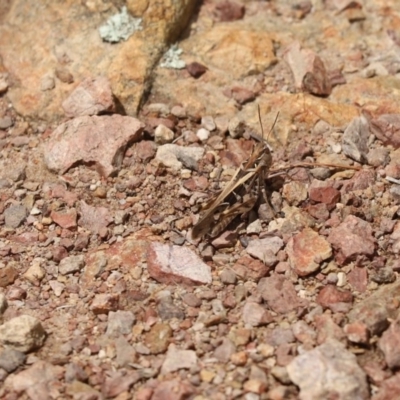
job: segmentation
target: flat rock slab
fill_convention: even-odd
[[[73,166],[79,163],[83,163],[95,166],[99,173],[104,176],[108,176],[115,172],[120,167],[126,146],[131,142],[137,141],[141,138],[144,124],[132,117],[117,115],[110,116],[85,116],[79,117],[62,124],[53,132],[49,142],[45,145],[44,156],[45,163],[49,169],[60,173],[64,173]]]
[[[199,284],[209,284],[212,280],[210,267],[201,260],[194,252],[187,248],[179,246],[172,246],[156,242],[151,244],[149,249],[147,262],[150,275],[156,280],[167,284],[174,283]]]

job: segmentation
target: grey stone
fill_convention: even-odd
[[[11,348],[5,348],[0,354],[0,368],[2,368],[8,372],[9,373],[13,372],[15,370],[25,362],[26,356],[25,354],[21,352]]]
[[[67,257],[61,260],[59,266],[59,273],[63,275],[69,274],[72,273],[79,271],[84,267],[85,263],[84,259],[84,255],[76,255],[78,256],[73,256]]]
[[[21,225],[26,218],[28,214],[28,211],[24,205],[16,204],[17,205],[12,205],[5,210],[4,213],[5,221],[5,225],[10,228],[16,228]]]

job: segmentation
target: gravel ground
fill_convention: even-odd
[[[14,0],[0,7],[0,399],[151,400],[174,399],[272,399],[362,399],[385,400],[400,398],[400,284],[398,278],[400,267],[400,84],[399,35],[400,8],[396,1],[203,1],[194,8],[184,0],[172,5],[161,5],[154,1],[119,4],[96,1],[70,7],[43,2],[41,9]],[[251,156],[261,134],[258,109],[270,147],[273,161],[265,180],[268,205],[261,198],[250,212],[238,216],[216,237],[193,238],[190,231],[204,214],[204,204],[224,187]],[[243,199],[239,187],[232,198],[224,199],[223,207]],[[42,14],[37,41],[30,33]],[[20,47],[10,46],[12,36]]]

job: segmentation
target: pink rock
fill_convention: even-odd
[[[302,49],[299,42],[295,41],[287,48],[284,54],[284,59],[288,64],[292,71],[294,78],[296,87],[310,93],[317,95],[327,96],[331,93],[332,87],[328,74],[322,61],[319,56],[309,49]]]
[[[256,94],[251,90],[248,89],[244,87],[240,87],[237,86],[230,88],[223,91],[223,94],[227,96],[228,98],[232,98],[238,103],[242,105],[252,101],[256,98]]]
[[[327,182],[321,181],[314,179],[309,189],[309,196],[312,201],[319,203],[323,203],[331,208],[336,205],[336,203],[340,201],[341,196],[339,191],[332,186],[333,182],[329,181]]]
[[[148,161],[154,158],[157,150],[157,145],[152,141],[147,140],[143,140],[136,144],[135,149],[135,154],[139,159],[144,161]]]
[[[257,281],[261,278],[267,275],[268,272],[271,268],[259,260],[256,260],[249,256],[244,256],[239,258],[232,268],[235,273],[240,277],[245,280],[252,279]]]
[[[236,2],[227,0],[223,0],[218,3],[215,8],[215,15],[217,19],[222,22],[235,21],[243,18],[245,12],[245,8],[243,5]]]
[[[107,314],[111,311],[115,311],[118,310],[119,302],[119,295],[117,294],[97,294],[94,298],[90,307],[90,308],[94,314]]]
[[[44,361],[38,361],[25,370],[16,374],[10,375],[10,379],[8,382],[13,389],[18,393],[26,391],[27,394],[30,399],[47,399],[49,398],[48,394],[50,385],[55,383],[62,379],[64,368],[52,364]]]
[[[377,393],[370,400],[392,400],[400,398],[400,371],[393,376],[383,381],[379,388]]]
[[[99,173],[104,176],[108,176],[115,172],[120,166],[122,161],[124,150],[129,142],[140,140],[144,126],[140,121],[132,117],[117,115],[111,116],[85,116],[79,117],[62,124],[53,132],[49,142],[45,145],[44,156],[45,162],[48,168],[60,173],[64,173],[70,168],[78,163],[94,164]]]
[[[352,215],[349,215],[340,225],[333,229],[328,237],[328,240],[337,251],[336,257],[336,261],[341,265],[360,256],[364,256],[371,257],[375,251],[375,240],[372,229],[369,223],[359,218]]]
[[[273,317],[271,313],[266,308],[259,304],[254,302],[246,302],[243,308],[242,318],[245,324],[252,326],[259,326],[266,325],[273,321]]]
[[[305,307],[307,303],[305,300],[298,297],[292,282],[281,275],[274,274],[269,277],[260,279],[257,289],[270,308],[276,313],[283,314]]]
[[[354,267],[347,275],[347,280],[352,287],[352,288],[361,293],[366,291],[365,290],[367,289],[368,279],[368,273],[367,268],[359,267]]]
[[[353,301],[353,297],[350,291],[340,290],[332,285],[327,285],[319,292],[316,300],[318,304],[319,304],[325,308],[330,308],[334,312],[345,312],[350,310]]]
[[[147,261],[149,273],[156,280],[168,284],[174,283],[199,284],[209,284],[212,280],[210,267],[206,264],[192,251],[188,248],[179,246],[172,246],[165,244],[155,242],[149,247]]]
[[[111,376],[105,378],[105,380],[102,386],[102,392],[106,398],[113,398],[117,396],[123,392],[128,391],[131,386],[140,380],[140,374],[136,371],[130,371],[126,373],[121,371],[117,371],[110,374]]]
[[[396,148],[400,147],[400,114],[384,114],[371,121],[371,129],[375,136],[379,139],[385,144],[390,144]]]
[[[322,221],[326,221],[329,217],[329,211],[327,205],[323,203],[317,203],[319,204],[312,205],[308,205],[306,209],[311,216],[316,219]]]
[[[87,204],[82,200],[80,204],[81,204],[81,208],[80,212],[81,216],[79,220],[79,226],[83,227],[89,230],[94,233],[99,234],[101,230],[107,227],[113,220],[110,213],[108,209],[104,207],[93,207]]]
[[[62,104],[64,110],[67,117],[77,117],[87,115],[94,115],[106,112],[110,112],[115,110],[115,106],[110,83],[106,77],[99,76],[95,78],[88,78],[81,82],[79,86],[75,88],[73,92],[69,96]]]
[[[351,191],[360,190],[364,190],[374,185],[376,181],[375,172],[372,170],[365,170],[357,171],[351,179],[344,182],[341,191],[343,193],[347,193]]]
[[[161,381],[155,389],[151,400],[184,400],[190,398],[195,392],[194,388],[188,383],[177,379],[166,381]]]
[[[305,228],[299,233],[292,237],[289,241],[286,248],[287,253],[292,267],[299,276],[306,276],[318,270],[321,262],[332,256],[332,249],[329,243],[321,236],[316,232],[310,228]]]
[[[74,208],[64,211],[52,211],[50,215],[50,216],[54,222],[63,228],[67,229],[74,228],[77,226],[77,213],[75,208]]]
[[[299,320],[292,325],[292,330],[293,334],[297,340],[304,344],[314,345],[315,343],[316,338],[317,334],[315,330],[304,321],[303,320]]]
[[[318,315],[314,318],[315,325],[317,332],[317,343],[320,344],[324,343],[328,340],[333,339],[340,341],[345,341],[346,337],[341,327],[334,322],[331,316],[326,314]]]
[[[400,321],[397,320],[392,322],[387,330],[383,333],[381,337],[378,341],[378,346],[383,353],[385,358],[386,363],[390,369],[398,368],[400,365]]]
[[[354,322],[344,326],[344,331],[347,336],[347,337],[351,342],[356,343],[367,344],[369,340],[369,332],[367,327],[364,323],[360,322]]]

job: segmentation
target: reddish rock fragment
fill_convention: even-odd
[[[151,400],[183,400],[187,399],[195,393],[194,388],[189,384],[177,379],[172,380],[160,382],[155,389]]]
[[[400,321],[396,320],[391,323],[389,327],[382,335],[378,342],[378,346],[383,353],[385,358],[386,363],[390,369],[398,368],[400,365]]]
[[[320,263],[328,258],[332,256],[332,250],[330,244],[321,236],[310,228],[305,228],[299,233],[291,238],[288,243],[286,249],[292,267],[299,276],[306,276],[318,270]]]
[[[368,272],[366,268],[358,267],[354,267],[347,275],[347,280],[352,287],[354,289],[361,293],[366,291],[365,290],[367,289],[368,279]]]
[[[340,192],[336,189],[332,187],[333,182],[327,181],[329,182],[319,181],[315,179],[312,183],[309,189],[309,198],[313,201],[319,203],[323,203],[327,205],[330,210],[340,201],[341,196]]]
[[[314,318],[317,333],[317,343],[320,344],[324,343],[330,339],[334,339],[340,341],[345,341],[346,337],[341,327],[334,322],[331,316],[326,314],[318,315]]]
[[[123,371],[118,371],[112,373],[110,377],[106,377],[106,378],[102,386],[102,392],[106,398],[113,398],[126,391],[134,384],[139,381],[141,377],[138,371],[130,371],[125,374]]]
[[[314,218],[320,221],[326,221],[329,217],[329,211],[327,205],[323,203],[318,203],[318,204],[306,206],[308,207],[306,209],[310,215]]]
[[[331,285],[327,285],[320,291],[316,299],[317,303],[326,308],[330,308],[334,312],[348,312],[350,309],[353,301],[353,297],[350,291],[339,290],[335,286]]]
[[[355,323],[348,324],[344,326],[344,331],[347,336],[348,340],[349,340],[354,343],[356,343],[367,344],[369,340],[369,332],[367,327],[364,323],[360,322],[353,322]]]
[[[25,391],[29,399],[49,399],[49,392],[51,387],[55,387],[62,378],[65,369],[63,368],[41,360],[36,362],[27,369],[11,376],[10,374],[8,383],[12,389],[19,394]]]
[[[169,284],[173,283],[200,284],[204,284],[211,283],[211,272],[210,267],[206,264],[193,252],[187,248],[179,246],[172,246],[155,242],[150,245],[147,257],[147,263],[149,272],[152,277],[158,281]]]
[[[119,295],[117,294],[97,294],[94,298],[93,300],[90,308],[94,314],[98,315],[99,314],[107,314],[111,311],[115,311],[118,310],[119,302]]]
[[[296,87],[305,91],[316,95],[327,96],[332,92],[332,86],[328,74],[322,61],[319,56],[309,49],[301,49],[300,42],[296,41],[290,45],[285,52],[284,59],[288,64],[294,77]]]
[[[386,145],[391,145],[396,148],[400,148],[400,114],[384,114],[375,119],[371,120],[371,129],[374,135],[379,139]]]
[[[50,216],[54,222],[63,228],[68,229],[75,228],[77,225],[77,214],[76,209],[73,208],[65,211],[52,211],[50,215]]]
[[[343,193],[347,193],[353,191],[360,190],[364,190],[374,185],[376,181],[375,172],[372,170],[365,170],[357,171],[351,179],[344,182],[341,191]]]
[[[135,147],[135,154],[139,159],[144,161],[148,161],[154,158],[157,150],[157,145],[152,141],[147,140],[143,140],[138,143]]]
[[[269,277],[260,279],[257,289],[270,308],[274,311],[280,314],[284,314],[306,306],[307,302],[305,300],[298,297],[292,282],[281,275],[274,274]]]
[[[101,175],[108,176],[118,170],[121,165],[125,149],[128,143],[139,140],[141,138],[144,125],[138,120],[132,117],[117,115],[109,116],[85,116],[79,117],[62,124],[53,132],[49,142],[45,145],[44,156],[45,162],[48,168],[62,174],[78,163],[93,164]]]
[[[218,3],[215,8],[215,13],[216,19],[222,22],[229,22],[241,19],[243,18],[245,11],[245,7],[241,4],[229,0],[225,0]]]
[[[349,215],[340,225],[333,229],[328,237],[328,240],[337,252],[336,257],[336,261],[341,265],[349,261],[354,260],[358,257],[363,256],[371,257],[375,251],[375,240],[372,229],[369,223],[359,218],[352,215]]]
[[[6,267],[0,268],[0,287],[5,287],[11,284],[15,281],[19,274],[17,270],[13,267],[9,265],[4,266]]]
[[[100,76],[95,78],[88,78],[81,82],[79,86],[75,88],[73,92],[69,96],[62,104],[64,110],[67,117],[76,117],[86,115],[94,115],[106,112],[110,112],[114,111],[115,107],[111,86],[109,80],[105,77]]]
[[[267,274],[271,268],[259,260],[256,260],[249,256],[244,256],[239,258],[232,268],[236,275],[240,276],[242,279],[246,280],[253,279],[257,281],[261,278],[267,275]]]
[[[256,94],[252,91],[246,88],[242,87],[232,87],[234,88],[227,89],[223,91],[223,94],[229,98],[233,98],[236,102],[242,105],[252,101],[256,98]]]
[[[383,381],[380,386],[377,393],[370,400],[392,400],[400,398],[400,371],[393,376]]]
[[[193,62],[186,65],[186,68],[189,74],[196,79],[202,76],[207,70],[207,69],[204,65],[197,62]]]

